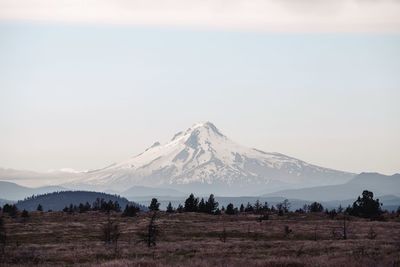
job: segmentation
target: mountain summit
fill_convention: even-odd
[[[274,190],[295,187],[306,187],[316,185],[337,184],[345,182],[352,178],[353,174],[320,167],[305,162],[279,153],[272,153],[245,147],[235,143],[219,131],[217,127],[210,122],[196,124],[184,131],[176,133],[168,143],[164,144],[157,142],[140,154],[120,163],[98,170],[85,173],[76,183],[108,189],[121,190],[134,186],[166,187],[202,193],[239,194],[248,194],[270,192]]]

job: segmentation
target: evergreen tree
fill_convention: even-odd
[[[288,199],[286,199],[282,202],[282,206],[285,213],[288,213],[291,205]]]
[[[206,213],[207,211],[206,204],[203,198],[202,198],[200,202],[199,203],[198,208],[198,212]]]
[[[11,205],[9,204],[5,204],[3,207],[3,213],[5,213],[9,214],[10,217],[15,218],[17,217],[18,209],[15,204]]]
[[[173,207],[172,206],[171,202],[169,202],[169,203],[166,210],[167,213],[173,213],[174,211]]]
[[[237,209],[236,207],[236,211],[233,204],[231,203],[229,203],[226,208],[226,209],[225,213],[229,215],[233,215],[237,213]]]
[[[348,208],[349,214],[355,216],[367,218],[376,218],[382,214],[381,205],[382,205],[379,201],[379,199],[374,200],[373,197],[373,192],[367,191],[369,190],[364,190],[362,194],[362,197],[359,196],[357,200],[353,203],[352,207]]]
[[[215,201],[214,195],[212,194],[211,193],[206,203],[206,212],[210,214],[214,213],[215,211],[218,207],[219,203]]]
[[[245,207],[245,212],[253,212],[254,210],[253,206],[248,202],[246,208]]]
[[[257,200],[254,205],[254,212],[257,214],[261,213],[262,209],[262,206],[259,200],[257,198]]]
[[[198,198],[195,198],[193,194],[189,194],[191,195],[185,200],[185,204],[184,208],[185,212],[197,212],[198,210]]]
[[[317,202],[312,202],[314,203],[311,203],[308,207],[309,212],[322,212],[323,210],[323,208],[322,204]]]
[[[43,208],[41,204],[38,204],[37,209],[35,210],[42,212],[43,210]]]
[[[241,204],[240,209],[241,214],[243,212],[244,212],[245,209],[243,204]]]
[[[127,204],[122,214],[122,216],[127,217],[132,217],[136,216],[136,215],[140,210],[140,208],[134,205],[128,204]]]
[[[159,209],[160,204],[156,198],[153,198],[151,201],[151,203],[149,207],[149,210],[154,211],[158,211]]]
[[[262,208],[263,211],[266,212],[270,211],[268,204],[268,202],[264,202],[264,204]]]
[[[24,209],[21,214],[21,217],[25,219],[29,217],[29,215],[28,211]]]

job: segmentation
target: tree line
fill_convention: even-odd
[[[219,204],[212,193],[207,199],[196,197],[192,193],[185,200],[183,205],[179,204],[177,208],[174,208],[170,201],[166,209],[166,213],[178,213],[191,212],[218,215],[222,214],[233,215],[243,213],[249,213],[266,215],[267,214],[276,214],[279,216],[292,212],[290,203],[287,199],[275,205],[270,205],[266,202],[262,203],[258,200],[254,203],[242,204],[236,208],[231,202],[225,207],[219,208]],[[358,197],[354,203],[346,208],[340,206],[336,209],[329,210],[324,208],[322,204],[318,202],[314,202],[294,211],[294,213],[325,212],[329,217],[334,218],[337,214],[344,213],[351,216],[374,219],[379,219],[384,212],[382,209],[382,204],[379,199],[375,199],[372,191],[364,190],[361,196]],[[117,201],[109,200],[107,201],[102,198],[98,198],[91,204],[87,202],[76,205],[71,204],[63,209],[64,212],[71,213],[82,213],[90,211],[111,212],[122,212],[122,216],[135,216],[140,210],[139,206],[132,204],[127,204],[123,210]],[[0,210],[1,214],[6,214],[15,219],[20,213],[22,218],[29,218],[29,213],[24,209],[21,213],[15,204],[5,204]],[[160,204],[156,198],[153,198],[148,208],[151,212],[160,210]],[[43,211],[42,205],[38,204],[36,211]],[[397,211],[400,215],[400,207]]]

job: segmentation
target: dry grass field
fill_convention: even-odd
[[[118,222],[121,233],[117,246],[101,241],[102,227],[108,219],[105,213],[94,212],[69,214],[61,212],[38,213],[33,212],[27,221],[5,217],[5,225],[7,232],[7,243],[4,256],[1,260],[1,266],[111,266],[272,266],[400,266],[400,218],[393,218],[379,222],[353,218],[348,223],[348,240],[341,239],[343,220],[339,217],[333,220],[327,218],[325,214],[291,214],[284,216],[271,216],[269,220],[259,222],[256,215],[214,215],[187,213],[175,214],[159,213],[156,223],[160,232],[155,247],[148,248],[144,242],[140,242],[139,233],[145,233],[151,214],[141,214],[136,217],[122,217],[116,213],[111,214],[111,220]],[[285,225],[292,231],[288,234],[285,233]]]

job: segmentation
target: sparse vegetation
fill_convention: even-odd
[[[6,230],[5,228],[3,216],[0,216],[0,259],[3,259],[5,253],[6,241]]]
[[[126,205],[123,212],[108,209],[108,202],[98,200],[97,210],[86,211],[85,205],[69,205],[67,212],[71,209],[73,214],[66,212],[30,212],[28,223],[21,223],[21,220],[12,218],[8,212],[13,210],[11,205],[6,206],[0,224],[0,245],[2,249],[2,266],[24,266],[29,265],[52,266],[78,265],[83,266],[239,266],[245,264],[249,266],[358,266],[385,266],[398,266],[400,256],[398,238],[400,234],[400,218],[394,213],[381,211],[382,221],[371,221],[365,218],[350,215],[339,209],[335,209],[335,216],[329,216],[331,211],[319,212],[312,212],[307,208],[296,211],[284,210],[289,207],[288,203],[269,208],[268,204],[249,204],[240,209],[229,204],[223,212],[217,208],[212,212],[185,212],[184,206],[178,206],[178,212],[139,212],[138,206]],[[16,211],[17,216],[23,217],[24,211],[20,212]],[[194,195],[189,200],[196,203]],[[101,210],[101,203],[106,203]],[[7,228],[7,247],[5,242],[6,237]]]

